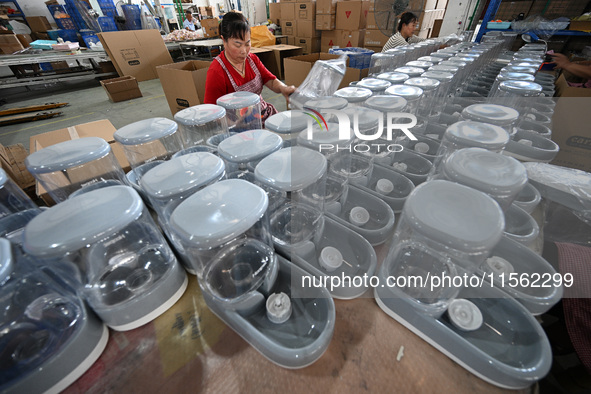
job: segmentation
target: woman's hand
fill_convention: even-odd
[[[553,63],[555,63],[559,68],[563,68],[570,63],[568,57],[563,54],[559,53],[549,55],[553,58]]]
[[[288,86],[283,84],[280,89],[281,91],[280,93],[284,95],[286,98],[287,99],[296,89],[296,87],[292,85]]]

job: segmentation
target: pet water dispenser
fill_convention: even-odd
[[[186,275],[139,196],[130,186],[112,186],[88,192],[67,200],[39,214],[25,227],[23,247],[27,253],[38,258],[56,258],[64,256],[77,264],[83,275],[84,288],[82,293],[97,315],[110,327],[118,331],[132,330],[151,321],[171,307],[183,295],[188,283]]]
[[[408,74],[393,72],[383,72],[381,73],[376,75],[375,78],[382,79],[386,80],[392,84],[390,85],[397,85],[402,84],[409,78]]]
[[[337,90],[345,74],[347,66],[347,56],[343,55],[336,59],[326,60],[317,60],[303,82],[298,87],[295,92],[289,96],[289,102],[292,109],[297,109],[302,110],[307,102],[312,99],[320,97],[332,96]]]
[[[261,111],[261,96],[251,92],[239,91],[224,95],[217,99],[216,104],[222,107],[226,110],[226,115],[228,126],[230,132],[240,132],[258,129],[262,129],[263,125]]]
[[[362,106],[367,99],[372,96],[372,92],[370,89],[359,87],[352,87],[350,86],[337,90],[334,94],[335,97],[343,98],[347,100],[349,107]]]
[[[301,131],[305,130],[312,121],[312,117],[302,111],[294,110],[288,110],[273,115],[268,118],[265,123],[265,129],[273,132],[279,135],[283,140],[283,147],[293,146],[297,145],[297,137]]]
[[[202,104],[185,109],[178,112],[174,115],[174,120],[179,124],[185,147],[188,148],[198,145],[204,145],[212,140],[212,138],[223,139],[229,137],[228,127],[226,117],[226,110],[221,106],[210,104]]]
[[[54,201],[58,203],[66,200],[69,195],[80,189],[121,184],[127,185],[126,178],[109,145],[104,139],[96,137],[86,137],[67,141],[52,145],[32,153],[25,160],[25,164],[28,170],[47,191]]]
[[[288,368],[302,368],[315,362],[325,352],[334,331],[335,311],[334,303],[324,287],[303,290],[292,287],[292,283],[300,283],[306,275],[304,271],[274,253],[269,228],[269,218],[267,211],[269,199],[262,189],[248,182],[231,178],[209,186],[194,194],[178,206],[173,213],[170,220],[172,231],[182,244],[197,273],[204,298],[209,308],[266,358],[279,365]]]

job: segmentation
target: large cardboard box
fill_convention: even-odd
[[[203,32],[205,37],[215,37],[219,36],[219,28],[220,22],[218,18],[212,18],[208,19],[203,19],[201,22]]]
[[[556,94],[559,97],[591,97],[591,89],[587,88],[573,87],[568,85],[564,72],[563,72],[555,82]]]
[[[295,20],[287,20],[284,18],[281,22],[282,33],[283,35],[296,36],[297,34],[297,24]]]
[[[304,55],[320,52],[320,41],[321,41],[320,37],[315,37],[311,38],[307,37],[295,37],[294,45],[302,48]]]
[[[302,3],[297,3],[295,8],[296,12],[296,17],[297,21],[304,20],[314,21],[316,16],[316,2],[304,2]]]
[[[281,11],[280,10],[281,16],[281,21],[287,20],[292,21],[296,19],[295,6],[296,4],[292,2],[287,2],[289,3],[281,2],[283,3],[279,3]]]
[[[105,90],[109,98],[113,102],[119,102],[141,97],[143,96],[139,88],[137,80],[132,76],[125,76],[121,77],[99,81]]]
[[[52,28],[49,22],[45,16],[30,16],[32,17],[27,17],[26,20],[32,32],[45,32],[52,29]]]
[[[573,96],[560,96],[555,107],[552,119],[552,140],[559,145],[560,151],[551,163],[562,166],[579,169],[587,172],[591,172],[591,134],[589,131],[589,122],[586,115],[591,107],[591,89],[568,87],[562,93]],[[556,82],[567,84],[562,75],[563,82]]]
[[[349,31],[344,30],[340,35],[340,47],[362,47],[364,42],[365,34],[365,30]]]
[[[269,8],[270,18],[272,22],[279,25],[282,17],[281,16],[281,10],[282,4],[286,4],[284,3],[269,3]]]
[[[173,63],[157,67],[157,72],[172,114],[173,115],[179,111],[195,105],[202,104],[204,98],[206,77],[208,69],[211,64],[211,61],[202,61],[192,60],[178,63]]]
[[[267,46],[262,48],[273,50],[275,57],[275,61],[270,67],[266,65],[269,70],[270,71],[281,80],[283,80],[285,75],[284,72],[284,59],[289,57],[301,55],[303,54],[303,49],[299,47],[291,45],[275,45],[273,46]]]
[[[380,53],[382,51],[383,47],[384,46],[375,46],[367,45],[363,47],[370,50],[372,50],[376,53]]]
[[[390,37],[385,35],[379,30],[371,30],[367,29],[365,33],[364,43],[364,47],[370,46],[383,47],[386,43]]]
[[[0,53],[5,54],[11,54],[18,51],[23,50],[24,48],[17,36],[13,34],[0,34]]]
[[[252,53],[256,55],[266,68],[267,68],[275,63],[275,56],[273,51],[269,49],[265,48],[256,48],[252,47],[250,51],[250,53]],[[288,38],[288,43],[289,41],[289,36]]]
[[[316,14],[316,29],[319,30],[334,30],[336,26],[336,15],[334,14]]]
[[[18,186],[24,190],[33,187],[35,184],[35,179],[27,169],[24,163],[28,153],[24,145],[19,143],[19,144],[4,146],[0,144],[0,163],[1,167]]]
[[[364,29],[366,24],[366,20],[370,2],[364,1],[343,1],[337,3],[336,20],[336,30],[355,30]]]
[[[114,140],[113,135],[116,129],[109,120],[105,119],[61,129],[36,135],[30,137],[29,151],[32,153],[44,148],[58,143],[80,138],[89,137],[99,137],[108,142],[116,158],[125,173],[131,169],[122,147],[119,143]],[[36,194],[48,205],[53,205],[54,202],[45,189],[38,183],[36,185]]]
[[[366,29],[379,30],[382,28],[391,31],[390,27],[394,23],[395,17],[394,12],[384,12],[378,13],[371,11],[367,13]]]
[[[132,75],[139,81],[143,81],[158,78],[156,67],[172,63],[172,59],[158,30],[153,29],[151,30],[141,30],[109,32],[99,33],[98,36],[106,52],[109,56],[120,76]]]
[[[569,26],[569,30],[581,31],[585,31],[587,32],[591,31],[591,21],[576,21],[572,20]]]
[[[316,28],[316,22],[313,20],[298,20],[297,25],[297,30],[296,37],[306,37],[310,38],[315,37],[320,37],[320,32]]]
[[[331,48],[336,47],[340,47],[340,33],[343,31],[337,30],[333,30],[329,31],[322,31],[321,36],[321,53],[328,53]]]
[[[285,74],[286,72],[285,84],[290,85],[299,86],[305,79],[314,64],[318,60],[328,60],[338,58],[338,55],[334,55],[325,53],[316,53],[314,54],[298,56],[285,59]],[[347,87],[351,82],[358,81],[368,75],[368,69],[361,70],[347,67],[345,74],[339,86],[339,88]]]
[[[336,12],[336,7],[337,1],[335,0],[317,0],[316,3],[316,10],[317,14],[335,14]]]

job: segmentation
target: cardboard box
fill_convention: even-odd
[[[320,32],[316,28],[316,22],[312,20],[298,20],[297,25],[297,32],[296,37],[306,37],[310,38],[315,37],[320,37]]]
[[[290,45],[275,45],[273,46],[267,46],[262,48],[273,50],[275,57],[275,61],[270,67],[266,65],[269,70],[270,71],[281,80],[283,80],[285,75],[284,70],[284,59],[289,57],[298,56],[303,54],[303,49],[299,47]]]
[[[363,47],[370,50],[372,50],[376,53],[378,53],[382,52],[383,46],[375,46],[367,45]]]
[[[567,80],[564,73],[562,73],[555,82],[556,96],[561,97],[591,97],[591,89],[587,88],[573,87],[568,85]]]
[[[113,102],[117,102],[129,100],[135,98],[142,97],[142,94],[139,88],[137,80],[132,76],[125,76],[121,77],[99,81],[107,93],[109,99]]]
[[[591,30],[591,21],[572,21],[572,19],[569,26],[569,30],[582,31],[590,32]]]
[[[19,144],[10,145],[5,147],[0,144],[0,164],[2,168],[15,183],[23,190],[33,187],[35,184],[35,179],[27,169],[24,163],[28,153],[24,145],[19,143]]]
[[[512,20],[521,13],[524,13],[526,17],[529,13],[533,3],[533,1],[505,1],[500,3],[499,7],[496,14],[493,19],[496,20],[501,20],[508,21]],[[547,5],[547,0],[543,2]],[[539,13],[541,15],[541,9]],[[548,16],[543,16],[546,18]]]
[[[208,16],[213,17],[213,8],[210,6],[200,6],[199,9],[199,13],[203,16]]]
[[[58,143],[80,138],[89,137],[99,137],[108,142],[116,158],[125,173],[131,169],[122,147],[119,143],[114,140],[113,135],[116,129],[109,120],[105,119],[61,129],[36,135],[30,137],[29,149],[31,154],[41,149]],[[44,188],[37,181],[36,186],[36,194],[49,206],[55,203]]]
[[[333,30],[329,31],[322,31],[321,36],[321,53],[328,53],[330,48],[336,47],[340,47],[340,33],[343,31]]]
[[[269,8],[270,18],[272,22],[279,25],[282,17],[281,16],[281,10],[282,4],[286,4],[284,3],[269,3]]]
[[[297,32],[297,25],[296,21],[283,19],[281,22],[282,33],[283,35],[296,36]]]
[[[11,54],[18,51],[23,50],[24,48],[17,36],[13,34],[0,34],[0,52],[3,54]]]
[[[335,14],[336,12],[336,7],[337,1],[335,0],[317,0],[316,3],[316,13],[319,14]]]
[[[250,51],[250,53],[252,53],[256,55],[266,68],[268,68],[267,64],[268,65],[271,65],[275,63],[275,56],[273,51],[269,49],[263,48],[256,48],[252,47]]]
[[[30,47],[30,43],[33,41],[30,35],[28,34],[17,34],[16,36],[19,41],[24,48]]]
[[[316,14],[316,30],[334,30],[336,26],[336,15],[334,14]]]
[[[343,1],[337,3],[336,20],[336,30],[357,30],[365,28],[367,15],[370,2],[364,1]]]
[[[393,31],[394,25],[397,21],[396,15],[392,12],[382,12],[378,13],[372,12],[368,12],[367,20],[366,25],[366,29],[377,30],[383,29],[387,31]]]
[[[379,30],[369,30],[369,29],[365,31],[364,46],[365,47],[371,46],[378,47],[382,48],[386,43],[390,37],[385,35]],[[381,53],[381,48],[380,51]]]
[[[585,115],[591,107],[591,89],[567,87],[564,93],[573,95],[571,96],[560,96],[555,107],[552,119],[552,140],[558,144],[561,149],[551,164],[559,165],[566,167],[579,169],[587,172],[591,172],[591,135],[589,132],[589,122]],[[557,84],[567,84],[562,75],[557,82]]]
[[[215,37],[219,36],[219,27],[220,23],[218,18],[212,18],[210,19],[203,19],[201,22],[202,27],[203,31],[205,37]]]
[[[157,67],[157,72],[172,114],[192,106],[202,104],[204,99],[206,75],[211,62],[209,61],[202,61],[193,60],[177,63],[173,63]]]
[[[30,16],[32,17],[27,17],[26,20],[32,32],[45,32],[52,29],[52,28],[49,22],[45,16]]]
[[[295,3],[287,3],[281,2],[283,3],[279,3],[281,11],[281,21],[285,21],[289,20],[290,21],[294,21],[296,18],[295,7]]]
[[[122,76],[130,75],[135,77],[139,81],[149,80],[158,78],[157,67],[163,65],[169,64],[173,62],[171,57],[158,30],[153,29],[151,30],[140,30],[109,32],[99,33],[98,36],[106,52],[113,63],[119,75]]]
[[[321,41],[320,37],[308,38],[310,37],[295,37],[294,45],[302,48],[304,55],[320,52],[320,45]]]
[[[315,21],[316,15],[316,3],[312,2],[304,2],[302,3],[296,3],[295,9],[296,11],[296,18],[298,21],[302,20]]]
[[[365,30],[359,30],[355,31],[343,31],[340,36],[340,47],[362,47],[364,42],[365,34]]]
[[[286,75],[285,80],[285,84],[290,85],[299,86],[304,81],[314,64],[318,60],[326,60],[338,58],[338,55],[334,55],[326,53],[316,53],[307,55],[297,56],[285,59],[285,71]],[[339,86],[339,88],[347,87],[351,82],[358,81],[368,75],[368,69],[361,70],[347,67],[345,74]]]

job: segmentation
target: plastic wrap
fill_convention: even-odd
[[[556,31],[565,29],[568,25],[570,19],[562,17],[552,20],[548,20],[538,15],[536,16],[531,16],[521,21],[516,21],[512,22],[512,29],[519,34],[530,33],[534,33],[541,38],[547,39],[554,35]]]
[[[289,98],[292,109],[303,109],[305,103],[309,100],[320,97],[331,96],[335,93],[344,76],[347,65],[347,56],[342,54],[338,59],[324,60],[320,60],[316,61],[306,78],[293,94]]]

